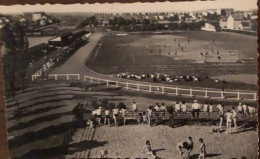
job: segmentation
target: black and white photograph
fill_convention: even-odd
[[[62,159],[113,158],[178,159],[258,159],[258,66],[257,0],[213,0],[207,1],[132,3],[55,4],[13,5],[8,6],[0,5],[0,25],[1,53],[4,81],[6,130],[10,157],[14,159]]]

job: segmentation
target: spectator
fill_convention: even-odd
[[[106,108],[105,113],[104,126],[106,126],[106,122],[108,121],[108,126],[110,126],[110,119],[109,115],[110,111],[108,108]]]
[[[248,106],[244,103],[242,106],[243,110],[243,113],[246,117],[248,114]]]
[[[131,108],[133,114],[137,111],[137,107],[136,102],[133,102]]]
[[[119,110],[117,107],[117,106],[112,110],[113,114],[113,118],[115,123],[115,126],[118,126],[117,120],[118,116]]]
[[[213,111],[213,103],[210,103],[209,106],[209,115],[212,115]]]
[[[212,125],[211,129],[210,134],[217,132],[220,133],[220,129],[218,125],[217,127],[215,121]]]
[[[228,111],[225,115],[227,124],[226,122],[226,124],[227,130],[226,128],[226,133],[229,134],[230,133],[231,134],[232,133],[231,130],[232,114],[230,110],[228,110]]]
[[[217,106],[217,107],[219,110],[219,115],[220,123],[219,127],[222,131],[222,126],[224,115],[224,109],[222,104],[221,103],[220,101],[218,105]]]
[[[256,109],[254,107],[250,106],[248,106],[248,112],[249,116],[255,113],[256,111]]]
[[[146,143],[143,148],[143,152],[153,157],[153,158],[157,158],[156,154],[152,151],[151,145],[149,140],[146,140]]]
[[[206,101],[205,104],[203,106],[203,110],[204,112],[208,112],[208,103]]]
[[[143,123],[143,118],[142,113],[139,113],[138,116],[137,120],[138,124],[138,125]]]
[[[120,110],[120,114],[121,113],[123,118],[124,124],[125,126],[126,120],[127,110],[123,108]]]
[[[157,112],[160,111],[160,107],[158,103],[156,103],[156,106],[154,108]]]
[[[240,104],[237,106],[237,109],[238,113],[244,115],[243,110],[242,103],[238,103]]]
[[[188,145],[188,155],[189,157],[191,152],[193,149],[193,142],[192,137],[189,137],[187,141]]]
[[[147,120],[148,118],[148,122],[149,126],[151,126],[152,112],[152,106],[149,106],[149,108],[147,110],[148,115],[147,118],[148,116]]]
[[[165,103],[162,103],[160,109],[160,110],[162,113],[162,119],[165,119],[165,114],[166,108],[164,104]]]
[[[143,112],[143,117],[142,115],[143,121],[144,124],[148,123],[148,121],[147,117],[146,112]]]
[[[176,115],[177,113],[181,114],[181,106],[178,101],[177,101],[175,105],[175,109]]]
[[[182,101],[181,108],[183,114],[186,114],[187,110],[187,107],[185,101]]]
[[[197,159],[205,159],[206,153],[206,148],[205,143],[204,143],[202,138],[200,138],[199,141],[201,144],[200,143],[199,154],[199,158]]]
[[[96,111],[97,118],[99,126],[101,125],[101,119],[102,115],[101,117],[102,107],[99,107]]]
[[[191,109],[192,107],[192,114],[193,118],[195,118],[195,114],[196,112],[196,117],[199,118],[200,108],[198,107],[200,107],[198,103],[197,104],[197,100],[194,100],[194,104],[193,102]]]
[[[235,107],[232,107],[232,118],[234,123],[235,131],[237,131],[237,110],[236,112]]]
[[[188,143],[186,142],[180,142],[177,144],[177,148],[178,150],[180,155],[180,159],[184,159],[183,158],[187,159],[189,156],[188,152],[189,152],[188,148],[189,150]]]

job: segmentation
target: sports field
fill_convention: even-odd
[[[113,74],[126,71],[129,72],[142,73],[166,72],[173,75],[176,74],[198,74],[203,75],[207,74],[209,77],[216,76],[230,75],[249,74],[256,74],[257,68],[256,57],[257,59],[256,43],[257,37],[232,33],[216,32],[192,31],[190,32],[174,33],[166,35],[158,34],[130,34],[123,36],[118,36],[115,34],[106,34],[101,40],[86,63],[87,66],[94,71],[106,74]],[[240,83],[247,79],[241,79]]]

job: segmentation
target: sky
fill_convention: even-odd
[[[97,3],[93,4],[81,4],[63,5],[59,4],[53,5],[49,4],[41,5],[40,4],[34,5],[24,5],[2,6],[0,4],[0,13],[8,14],[9,13],[13,13],[32,12],[36,11],[53,12],[51,13],[60,12],[158,12],[163,11],[167,12],[190,11],[209,9],[228,8],[233,8],[236,10],[246,10],[257,9],[257,0],[218,0],[214,1],[205,1],[183,2],[167,2],[145,3],[130,3],[124,4],[116,3],[108,4],[110,3],[101,4]]]

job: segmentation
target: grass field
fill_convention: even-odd
[[[248,86],[247,84],[256,85],[257,77],[255,75],[257,72],[257,49],[256,37],[232,33],[216,32],[192,31],[192,32],[175,35],[134,34],[130,34],[126,36],[104,35],[99,44],[90,56],[86,63],[87,66],[94,71],[106,74],[114,74],[120,72],[148,73],[160,72],[164,73],[168,73],[172,75],[189,74],[198,74],[205,77],[206,73],[210,77],[214,77],[218,76],[222,79],[224,79],[229,82],[247,83],[246,86],[251,88],[254,86]],[[238,50],[238,56],[232,57],[227,51],[230,50]],[[208,51],[208,61],[214,61],[212,62],[200,63],[205,59],[206,53]],[[238,57],[238,62],[227,62],[222,60],[234,60]],[[240,75],[241,74],[245,74],[249,75],[238,79],[236,75]],[[221,60],[217,60],[217,52],[218,50]],[[203,88],[207,85],[209,84],[202,84]],[[255,80],[247,80],[249,77]],[[234,51],[231,55],[236,55]],[[182,52],[181,46],[184,48]],[[203,52],[203,56],[199,54]],[[230,75],[226,77],[225,75]]]

